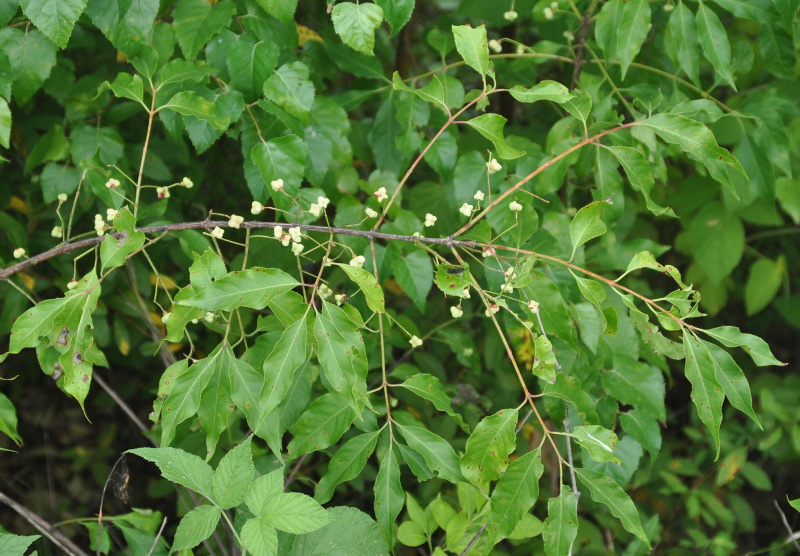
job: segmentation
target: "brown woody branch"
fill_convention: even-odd
[[[460,247],[475,248],[480,245],[475,241],[456,240],[451,237],[441,238],[430,238],[387,233],[368,230],[361,230],[313,225],[298,225],[304,232],[317,232],[366,237],[367,238],[430,244],[451,247]],[[21,271],[57,256],[81,249],[98,245],[103,242],[106,236],[100,236],[58,246],[45,252],[36,255],[5,269],[0,269],[0,280],[4,280]],[[215,227],[226,228],[231,227],[227,221],[206,221],[185,222],[135,228],[136,230],[148,234],[178,231],[192,229],[205,229],[210,230]],[[252,221],[243,223],[238,227],[246,229],[266,229],[290,225],[285,223]],[[106,235],[117,238],[119,234],[113,233]]]

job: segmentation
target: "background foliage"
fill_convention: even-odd
[[[794,551],[787,538],[798,526],[795,471],[800,455],[798,356],[798,258],[800,117],[797,76],[798,0],[628,1],[388,0],[327,4],[293,0],[0,0],[0,219],[2,378],[0,421],[4,436],[3,487],[3,553],[56,552],[201,553],[307,554],[332,543],[343,553],[559,554]],[[36,533],[27,521],[57,523]]]

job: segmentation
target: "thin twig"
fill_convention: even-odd
[[[155,538],[153,544],[148,552],[147,556],[151,556],[158,543],[167,522],[167,517],[164,518]]]
[[[80,549],[60,532],[54,528],[54,526],[44,520],[36,514],[17,502],[0,491],[0,501],[10,507],[66,554],[70,556],[90,556]]]
[[[583,60],[584,54],[584,50],[587,32],[591,16],[591,12],[587,11],[581,21],[581,29],[578,41],[576,58],[574,62],[574,67],[571,85],[571,88],[574,89],[578,87],[579,78],[582,65],[586,62]]]
[[[490,522],[486,522],[483,526],[476,534],[472,539],[465,549],[460,553],[460,556],[465,556],[476,542],[477,542],[487,528]]]
[[[362,230],[314,225],[296,225],[302,230],[308,232],[317,232],[356,236],[413,243],[417,242],[438,245],[474,248],[479,244],[475,241],[456,240],[451,237],[441,238],[430,238],[408,235],[393,234],[368,230]],[[34,256],[0,271],[0,280],[4,280],[20,271],[56,256],[102,243],[106,236],[99,236],[59,246]],[[226,228],[230,227],[229,221],[206,221],[184,222],[136,228],[136,230],[147,234],[195,229],[211,229],[215,227]],[[240,228],[251,229],[268,229],[285,225],[285,223],[271,222],[251,221],[240,224]],[[114,238],[119,238],[119,233],[106,234]]]
[[[789,535],[789,538],[794,545],[796,549],[800,552],[800,544],[798,544],[797,538],[795,533],[792,529],[785,515],[777,501],[778,500],[773,500],[773,503],[776,509],[780,516],[781,520]]]
[[[300,468],[307,458],[310,453],[306,453],[302,455],[293,468],[290,474],[285,481],[284,486],[284,491],[288,488],[294,480]]]
[[[132,410],[125,402],[95,370],[93,376],[94,381],[113,399],[133,422],[143,435],[147,436],[149,430]]]

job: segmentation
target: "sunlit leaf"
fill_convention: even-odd
[[[689,332],[684,331],[684,345],[686,353],[685,375],[692,385],[692,398],[701,421],[706,425],[712,437],[718,459],[720,450],[719,430],[722,420],[722,406],[725,396],[721,386],[716,377],[715,363],[701,342],[693,337]]]
[[[543,525],[543,535],[545,553],[549,556],[563,556],[568,554],[577,535],[578,526],[577,507],[577,498],[569,486],[562,484],[559,496],[548,499],[548,516]]]
[[[505,471],[509,463],[509,456],[514,450],[516,446],[516,428],[518,417],[518,409],[504,409],[481,420],[467,440],[465,452],[461,459],[460,465],[461,471],[468,480],[477,486],[485,485],[490,481],[498,479]]]

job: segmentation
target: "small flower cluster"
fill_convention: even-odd
[[[329,198],[320,196],[317,200],[317,203],[311,205],[309,209],[309,213],[316,217],[318,217],[325,212],[325,210],[330,202]]]
[[[494,158],[490,156],[490,160],[486,164],[488,173],[493,174],[501,170],[503,166]]]
[[[233,228],[238,229],[240,229],[241,224],[245,221],[243,217],[238,215],[232,214],[229,219],[228,225]]]
[[[300,227],[290,227],[285,234],[281,226],[276,226],[273,231],[275,238],[280,240],[284,247],[291,245],[291,250],[297,257],[303,252],[304,248],[301,242],[302,240],[302,233]]]
[[[420,338],[413,334],[409,340],[409,342],[412,348],[415,348],[420,346],[424,343],[423,342]]]
[[[13,255],[15,259],[21,259],[21,258],[25,257],[26,253],[25,249],[21,247],[18,247],[20,248],[16,248],[13,252]]]
[[[351,260],[349,264],[352,266],[359,268],[363,268],[363,266],[366,260],[364,256],[362,255],[357,255]]]
[[[512,201],[509,205],[509,209],[513,212],[518,213],[522,211],[523,207],[521,204],[515,201]]]
[[[505,282],[501,285],[500,290],[501,293],[513,293],[514,288],[512,282],[516,276],[516,272],[514,267],[509,267],[504,273],[505,278]]]
[[[379,214],[374,210],[368,207],[365,208],[365,213],[368,218],[373,219],[371,218],[376,218]]]
[[[98,236],[104,236],[106,228],[106,223],[103,218],[101,214],[96,214],[94,220],[94,228]]]
[[[430,227],[434,226],[438,218],[434,215],[430,213],[427,213],[425,219],[424,226],[426,227]]]
[[[382,203],[389,199],[387,191],[385,187],[381,187],[376,191],[375,190],[374,194],[377,199],[379,203]]]
[[[559,5],[557,1],[552,1],[549,7],[545,7],[543,11],[544,16],[546,20],[550,20],[554,19],[554,12],[559,9]]]
[[[467,203],[463,203],[463,205],[459,208],[459,212],[463,215],[469,217],[471,214],[473,210],[473,205]]]
[[[278,192],[279,191],[283,191],[284,187],[284,183],[283,179],[279,178],[280,179],[272,180],[271,183],[271,187],[274,191]]]

